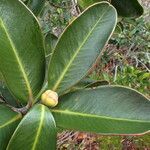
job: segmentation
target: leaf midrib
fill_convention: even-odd
[[[42,128],[44,121],[44,116],[45,112],[44,114],[45,110],[44,106],[41,106],[41,115],[39,125],[37,131],[37,135],[36,133],[34,144],[33,142],[32,150],[35,150],[39,139],[40,133],[41,135]]]
[[[5,127],[9,125],[10,124],[11,124],[21,118],[21,115],[18,115],[14,117],[9,120],[10,121],[5,122],[5,124],[1,125],[0,124],[0,129]]]
[[[25,71],[22,63],[17,52],[15,45],[12,40],[10,36],[9,35],[8,28],[7,30],[6,26],[1,18],[0,19],[0,24],[2,28],[3,28],[5,32],[9,42],[10,42],[11,47],[13,51],[17,61],[21,72],[22,72],[22,75],[25,81],[29,96],[29,100],[32,101],[33,101],[32,89],[31,88],[30,83],[28,79],[27,75]]]
[[[76,57],[78,53],[79,53],[81,49],[84,45],[94,30],[101,20],[107,11],[107,8],[106,10],[98,20],[99,21],[96,21],[95,25],[93,27],[87,35],[86,37],[85,35],[85,38],[77,50],[75,50],[75,52],[72,58],[67,64],[67,65],[64,70],[60,76],[60,77],[55,84],[52,89],[53,91],[57,91],[56,90],[63,79],[66,73],[70,67],[71,67],[72,63]],[[109,6],[108,7],[109,9]]]
[[[80,116],[94,118],[92,117],[98,118],[107,119],[121,121],[135,122],[144,123],[150,123],[150,121],[146,121],[136,120],[132,119],[131,121],[131,119],[119,118],[110,117],[106,116],[102,116],[94,114],[90,114],[77,112],[66,110],[61,110],[53,109],[51,110],[53,114],[53,111],[55,113],[66,114],[74,116],[75,115]]]

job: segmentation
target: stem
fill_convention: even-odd
[[[3,96],[1,94],[0,97],[0,102],[2,103],[6,103],[6,102]]]
[[[46,82],[39,93],[38,94],[35,99],[36,102],[46,90],[48,87],[48,82]]]
[[[28,109],[26,107],[20,108],[9,107],[14,111],[20,113],[23,115],[25,115],[28,111]],[[7,105],[6,105],[6,106],[10,107]]]
[[[118,67],[119,67],[118,64],[115,68],[115,70],[114,81],[114,83],[117,79]]]

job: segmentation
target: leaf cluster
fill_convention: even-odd
[[[82,87],[79,83],[87,74],[94,63],[102,53],[104,47],[107,43],[115,29],[117,22],[117,13],[115,8],[108,2],[101,2],[94,4],[88,8],[69,24],[60,37],[57,42],[51,40],[51,36],[49,36],[51,43],[45,47],[50,51],[48,53],[45,49],[42,32],[39,24],[35,16],[40,13],[46,1],[26,1],[22,2],[17,0],[2,0],[0,3],[0,53],[0,70],[5,87],[2,83],[0,102],[0,149],[14,150],[18,149],[27,150],[56,149],[56,142],[57,128],[92,132],[109,135],[114,134],[120,135],[143,134],[149,132],[150,122],[150,101],[142,94],[130,88],[120,86],[106,85],[101,86],[102,82],[90,82]],[[58,93],[59,98],[57,107],[52,108],[51,101],[56,100],[53,95],[46,94],[45,104],[40,96],[49,90],[53,93]],[[81,88],[76,88],[78,84]],[[47,53],[49,56],[47,60]]]

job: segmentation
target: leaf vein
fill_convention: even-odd
[[[43,122],[44,120],[44,116],[45,112],[44,114],[45,110],[44,106],[42,106],[41,109],[41,116],[39,125],[35,139],[34,144],[33,142],[32,150],[35,150],[39,139],[40,134],[41,134]]]
[[[50,110],[55,113],[59,113],[71,115],[76,115],[86,117],[92,117],[99,118],[108,119],[122,121],[138,122],[145,123],[143,122],[147,123],[150,123],[150,121],[146,121],[136,120],[132,119],[134,120],[122,118],[117,118],[105,116],[102,116],[94,114],[89,114],[77,112],[65,110]]]
[[[21,115],[18,115],[12,118],[12,119],[8,121],[4,124],[0,126],[0,129],[3,128],[16,121],[20,118],[21,118]]]

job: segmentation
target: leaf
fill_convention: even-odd
[[[8,145],[7,150],[32,150],[46,150],[50,149],[51,150],[55,150],[56,148],[56,127],[54,119],[50,111],[46,106],[39,104],[37,104],[31,109],[22,120],[15,131]]]
[[[13,111],[9,108],[3,105],[0,105],[0,150],[6,150],[6,147],[15,129],[19,123],[19,122],[21,118],[21,114],[17,114],[19,113]]]
[[[89,88],[93,88],[104,85],[108,85],[110,83],[108,81],[102,80],[95,80],[87,77],[87,78],[82,79],[79,83],[78,83],[72,88],[78,89]]]
[[[53,35],[55,34],[48,33],[45,37],[45,50],[46,64],[46,75],[45,78],[47,86],[48,85],[47,81],[48,79],[47,80],[48,76],[48,70],[49,62],[50,60],[55,47],[58,40],[57,36]]]
[[[45,41],[46,53],[45,51],[46,55],[46,56],[52,54],[58,40],[58,39],[54,34],[48,33],[45,37]]]
[[[45,72],[45,61],[43,41],[41,31],[36,19],[31,13],[24,5],[23,3],[17,0],[13,1],[14,0],[1,0],[0,3],[0,63],[0,72],[2,72],[4,78],[9,89],[14,96],[19,100],[25,104],[28,100],[33,101],[34,97],[37,95],[41,88],[44,80]]]
[[[94,88],[105,85],[109,85],[109,82],[105,80],[94,80],[96,81],[86,86],[86,88]]]
[[[144,11],[143,8],[138,1],[139,0],[78,0],[78,3],[82,9],[84,9],[93,4],[99,2],[104,1],[108,1],[108,2],[110,1],[112,5],[116,8],[119,16],[124,17],[138,17],[142,15]]]
[[[49,62],[50,60],[55,47],[58,40],[57,36],[53,35],[55,34],[48,33],[45,37],[45,52],[47,65],[46,65],[48,69]],[[47,73],[46,74],[47,76]]]
[[[46,0],[29,0],[27,4],[27,5],[32,11],[36,16],[38,16],[44,6]]]
[[[3,81],[3,77],[1,71],[0,74],[0,82]]]
[[[5,84],[0,82],[0,96],[4,99],[6,103],[12,106],[17,107],[18,107],[18,103],[16,99],[12,96],[8,89],[5,85]]]
[[[52,110],[56,123],[58,128],[75,130],[93,132],[103,134],[139,134],[144,133],[150,131],[150,101],[145,97],[139,93],[134,90],[125,87],[113,86],[102,86],[98,88],[93,90],[90,89],[78,91],[62,96],[59,100],[59,105]]]
[[[118,38],[118,34],[121,34],[123,30],[122,29],[119,23],[118,23],[114,32],[114,35],[115,33]]]
[[[29,0],[22,0],[21,1],[25,3],[23,4],[27,4]]]
[[[91,5],[94,5],[92,4],[99,2],[106,1],[108,0],[77,0],[78,2],[78,3],[82,9],[85,9]]]
[[[138,17],[142,15],[144,11],[142,6],[139,4],[138,0],[111,0],[112,5],[116,8],[119,16],[126,17]]]
[[[85,76],[92,65],[102,51],[103,48],[109,39],[116,25],[116,21],[117,15],[115,9],[108,3],[103,2],[105,3],[99,3],[89,8],[84,12],[67,27],[65,31],[62,35],[57,44],[53,54],[49,65],[48,78],[48,83],[49,89],[50,89],[59,93],[59,95],[60,95],[67,91],[67,90],[78,82]]]

